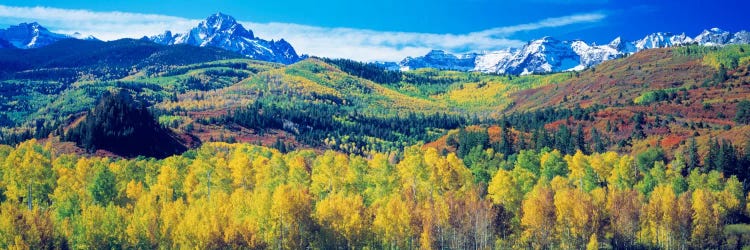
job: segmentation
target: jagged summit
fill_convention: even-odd
[[[700,44],[711,45],[723,45],[729,43],[730,39],[732,38],[732,34],[728,32],[718,28],[712,28],[708,30],[705,30],[700,34],[693,39]]]
[[[24,49],[36,48],[43,47],[63,39],[72,38],[69,36],[51,32],[47,29],[36,22],[29,23],[21,23],[17,25],[13,25],[6,29],[0,29],[0,39],[8,42],[12,47]]]
[[[215,14],[210,16],[205,20],[198,24],[198,28],[207,35],[212,36],[211,38],[218,37],[222,35],[227,35],[246,38],[251,39],[255,38],[252,31],[246,29],[240,24],[232,17],[228,15],[219,12]]]
[[[203,47],[209,46],[237,52],[253,59],[290,64],[301,60],[301,58],[290,44],[283,39],[276,41],[268,41],[254,36],[252,30],[247,29],[233,17],[220,12],[209,16],[195,27],[182,34],[175,34],[170,31],[166,31],[159,35],[148,38],[155,43],[168,45],[179,44],[185,44]]]

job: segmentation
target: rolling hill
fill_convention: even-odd
[[[589,70],[541,75],[515,76],[425,69],[403,72],[385,70],[376,65],[350,61],[312,58],[287,66],[242,59],[240,55],[215,49],[189,46],[164,46],[141,40],[120,40],[111,42],[64,40],[48,47],[26,50],[1,50],[4,67],[4,138],[46,137],[47,132],[58,131],[94,105],[95,100],[104,92],[115,89],[127,89],[139,100],[145,101],[163,125],[196,136],[202,141],[222,140],[227,141],[260,142],[266,145],[282,142],[297,147],[332,148],[355,153],[393,150],[420,142],[431,142],[450,130],[469,125],[498,124],[511,118],[526,119],[548,110],[578,112],[570,119],[548,119],[531,125],[514,122],[513,127],[528,138],[540,127],[554,132],[561,123],[571,128],[580,125],[585,132],[594,127],[609,139],[608,147],[624,152],[646,142],[653,144],[668,137],[670,147],[676,147],[694,135],[726,138],[742,144],[738,137],[729,135],[743,132],[745,127],[734,122],[737,103],[748,96],[747,44],[716,47],[693,46],[646,50],[625,58],[609,61]],[[267,124],[239,119],[254,105],[250,111],[266,116]],[[635,131],[634,116],[641,117],[650,124]],[[414,122],[404,130],[395,124]],[[14,86],[34,86],[22,90]]]

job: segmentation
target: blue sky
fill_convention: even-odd
[[[588,42],[607,43],[619,35],[628,40],[639,39],[647,34],[659,31],[682,33],[693,36],[708,28],[717,27],[733,32],[750,29],[748,18],[749,1],[694,1],[532,0],[510,2],[495,0],[407,0],[349,1],[339,0],[296,1],[251,1],[209,0],[195,1],[152,0],[109,1],[4,0],[0,5],[0,27],[21,22],[36,21],[54,31],[71,33],[76,31],[109,40],[124,37],[136,37],[155,34],[167,29],[182,33],[210,14],[220,11],[233,16],[262,38],[273,39],[285,38],[302,53],[333,57],[343,57],[364,60],[398,60],[403,57],[423,54],[430,49],[442,49],[457,52],[493,50],[519,46],[528,40],[548,35],[561,39],[582,39]]]

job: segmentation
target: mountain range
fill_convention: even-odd
[[[612,59],[625,56],[646,49],[676,46],[690,44],[697,44],[709,46],[750,43],[750,32],[744,31],[732,33],[716,28],[712,28],[692,37],[686,35],[661,32],[650,34],[639,40],[626,41],[619,37],[607,44],[598,45],[580,40],[564,41],[549,36],[530,41],[522,47],[481,53],[455,54],[440,50],[433,50],[423,56],[415,57],[408,57],[397,63],[393,62],[378,63],[388,69],[403,71],[422,68],[435,68],[440,69],[516,75],[582,70]],[[161,34],[141,39],[164,45],[175,45],[182,44],[203,47],[218,48],[238,53],[251,59],[288,64],[297,62],[307,57],[298,55],[293,46],[283,39],[277,41],[265,40],[255,36],[252,30],[247,29],[232,17],[222,13],[217,13],[210,16],[191,29],[182,33],[174,33],[168,30]],[[70,35],[54,33],[35,22],[16,25],[0,30],[0,48],[11,48],[30,49],[43,47],[64,39],[97,40],[91,36],[85,37],[77,33]]]
[[[252,59],[287,64],[294,63],[304,58],[298,55],[292,45],[283,39],[276,41],[270,41],[255,37],[252,31],[245,28],[232,17],[222,13],[217,13],[203,20],[195,27],[184,33],[175,34],[170,31],[166,31],[162,34],[150,37],[141,38],[158,44],[171,45],[183,44],[203,47],[214,47],[238,53]],[[28,49],[41,48],[65,39],[98,40],[92,36],[84,36],[79,33],[75,33],[70,35],[54,33],[37,23],[33,22],[10,26],[6,29],[0,29],[0,48],[9,48]]]
[[[642,50],[691,44],[697,44],[709,46],[718,46],[732,44],[750,44],[750,32],[744,31],[732,33],[716,28],[711,28],[692,38],[684,34],[675,34],[664,32],[659,32],[647,35],[642,39],[634,41],[626,41],[618,37],[608,44],[603,45],[589,44],[580,40],[564,41],[549,37],[545,37],[531,41],[522,47],[484,53],[451,54],[440,50],[434,50],[421,57],[408,57],[397,64],[401,70],[409,70],[421,68],[435,68],[440,69],[518,75],[576,70],[581,70],[598,64],[602,62],[631,54]]]

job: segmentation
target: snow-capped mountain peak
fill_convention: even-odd
[[[170,45],[174,44],[174,43],[178,36],[174,35],[170,30],[166,30],[165,32],[159,35],[153,36],[149,38],[150,37],[144,37],[144,39],[150,40],[156,43],[161,44]]]
[[[664,47],[671,46],[670,40],[668,38],[672,33],[659,32],[653,33],[648,35],[642,39],[635,42],[635,47],[639,50],[654,48]]]
[[[513,56],[517,50],[510,48],[503,50],[490,52],[477,56],[475,60],[475,66],[474,71],[487,72],[498,72],[499,68],[503,67]]]
[[[734,34],[730,40],[729,44],[746,44],[750,43],[750,32],[742,30]]]
[[[81,40],[92,40],[99,41],[99,39],[91,35],[85,35],[78,32],[75,32],[69,36],[72,38],[73,38]]]
[[[70,36],[51,32],[47,29],[36,22],[30,23],[21,23],[17,25],[13,25],[6,29],[0,29],[0,39],[5,40],[14,47],[23,49],[36,48],[42,47],[53,43],[63,39],[70,38]]]
[[[619,36],[614,39],[608,44],[609,46],[615,48],[619,48],[623,43],[623,39]]]
[[[558,40],[551,37],[547,36],[540,39],[531,41],[517,52],[497,73],[503,73],[519,75],[520,74],[528,74],[538,72],[543,72],[562,71],[571,69],[580,64],[580,55],[576,54],[572,46],[583,47],[589,47],[584,43],[578,43]]]
[[[202,21],[195,27],[183,34],[174,34],[170,31],[166,31],[162,34],[150,37],[151,41],[161,44],[171,45],[176,44],[185,44],[203,47],[210,46],[237,52],[250,58],[267,61],[278,62],[288,64],[301,60],[294,49],[289,43],[282,39],[278,41],[268,41],[255,37],[252,31],[244,27],[231,16],[221,13],[217,13],[208,17]]]
[[[709,45],[722,45],[728,43],[732,37],[732,36],[729,32],[722,30],[718,28],[712,28],[708,30],[705,30],[700,34],[693,39],[700,44]]]
[[[210,36],[225,35],[243,37],[250,39],[254,39],[253,32],[246,29],[240,24],[232,17],[228,15],[219,12],[215,14],[210,16],[205,20],[200,22],[198,26],[204,35]]]
[[[598,45],[579,40],[561,41],[549,36],[530,41],[519,49],[509,49],[478,54],[474,53],[456,56],[443,51],[433,51],[422,57],[409,57],[400,63],[402,69],[406,70],[424,67],[431,67],[443,69],[464,70],[478,71],[490,73],[520,74],[543,73],[573,70],[580,70],[594,66],[604,61],[613,59],[647,49],[679,46],[697,43],[701,45],[712,46],[730,44],[745,44],[750,43],[750,32],[742,31],[733,34],[718,28],[711,28],[692,38],[683,33],[679,34],[674,34],[667,32],[658,32],[646,35],[643,39],[629,42],[618,36],[606,45]],[[475,58],[473,68],[464,61],[457,60],[461,58]]]

